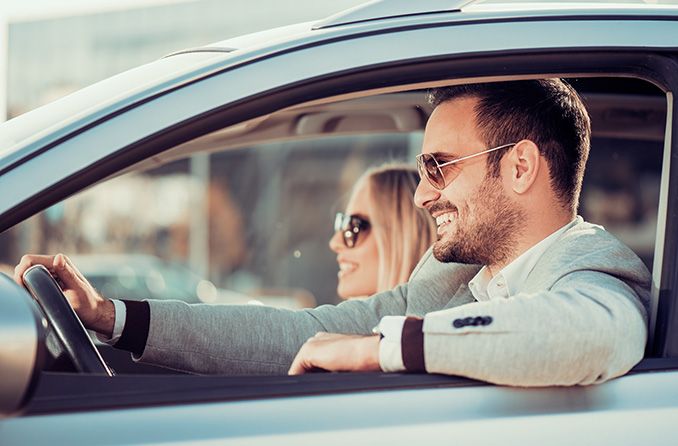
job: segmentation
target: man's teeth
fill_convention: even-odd
[[[449,213],[442,214],[436,217],[436,222],[437,226],[440,226],[446,223],[452,222],[454,220],[455,216],[453,212],[447,212]]]

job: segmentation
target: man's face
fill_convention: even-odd
[[[421,180],[415,195],[416,204],[427,209],[436,220],[438,235],[438,240],[433,247],[433,254],[439,261],[493,265],[502,262],[511,256],[515,245],[515,241],[524,221],[523,212],[508,195],[502,177],[492,178],[487,175],[487,155],[482,155],[442,169],[448,183],[443,190],[437,190],[425,179]],[[422,152],[434,154],[441,163],[489,149],[481,139],[476,128],[474,107],[477,101],[471,97],[446,102],[436,107],[427,124]]]

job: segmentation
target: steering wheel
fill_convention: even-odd
[[[113,375],[111,370],[106,364],[91,340],[86,330],[65,297],[60,287],[46,268],[41,265],[35,265],[24,272],[23,279],[25,286],[38,303],[52,328],[54,333],[61,344],[65,353],[71,360],[77,372],[85,373]]]

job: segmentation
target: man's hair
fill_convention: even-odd
[[[450,100],[462,98],[476,98],[478,102],[475,108],[476,122],[481,139],[490,148],[527,139],[537,144],[540,153],[547,161],[552,187],[562,205],[576,212],[586,162],[590,145],[590,119],[580,97],[570,85],[559,79],[546,79],[462,85],[439,88],[429,91],[429,102],[435,106]],[[500,176],[500,161],[507,150],[498,150],[487,155],[488,175],[495,177]]]

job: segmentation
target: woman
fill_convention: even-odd
[[[335,233],[329,243],[331,249],[336,253],[339,266],[337,293],[344,299],[367,296],[390,289],[399,284],[407,281],[413,269],[423,254],[435,240],[436,232],[434,221],[426,211],[415,207],[413,197],[419,178],[416,168],[405,165],[391,164],[369,170],[358,181],[354,187],[345,213],[338,213],[335,222]]]

